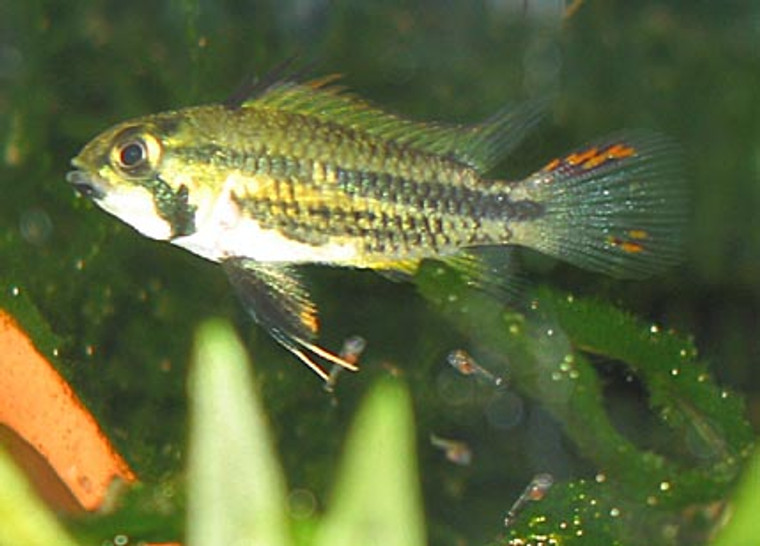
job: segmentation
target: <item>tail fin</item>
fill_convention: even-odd
[[[522,222],[514,226],[513,242],[536,249],[586,269],[626,278],[646,277],[678,262],[681,255],[683,230],[686,218],[686,193],[681,173],[679,148],[665,138],[654,133],[637,132],[613,135],[551,162],[542,169],[516,185],[511,193],[512,200],[527,199],[543,204],[544,212],[538,219]]]

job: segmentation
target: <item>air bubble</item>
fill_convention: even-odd
[[[27,210],[22,213],[19,221],[19,228],[22,238],[32,245],[40,246],[47,242],[50,237],[53,228],[51,220],[49,216],[44,210],[37,208],[33,208]]]
[[[12,296],[15,297],[19,296],[20,292],[20,288],[17,286],[13,286],[10,291]]]
[[[522,422],[524,417],[524,403],[520,395],[507,391],[498,395],[488,404],[484,410],[486,418],[490,425],[501,430],[508,430],[514,428]]]
[[[297,488],[292,490],[288,496],[288,507],[290,515],[295,519],[306,519],[311,517],[316,510],[317,504],[316,498],[312,491],[302,488]]]
[[[610,516],[615,518],[620,516],[620,509],[615,507],[612,507],[610,511]]]
[[[660,327],[654,324],[650,326],[650,333],[654,334],[658,334],[660,331]]]

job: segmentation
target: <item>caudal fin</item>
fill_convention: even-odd
[[[686,193],[681,171],[679,150],[671,141],[655,133],[636,132],[613,135],[550,162],[542,169],[515,186],[511,193],[512,200],[527,199],[540,203],[544,209],[539,218],[514,225],[513,242],[534,248],[583,268],[625,278],[644,277],[658,272],[678,262],[682,252],[682,237],[686,219]]]

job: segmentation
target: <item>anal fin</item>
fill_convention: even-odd
[[[461,275],[466,282],[503,300],[512,302],[517,301],[524,288],[525,282],[519,275],[514,254],[514,249],[507,246],[484,246],[480,247],[472,247],[451,256],[444,257],[442,261]]]
[[[397,282],[411,282],[419,266],[420,260],[416,259],[399,260],[385,262],[370,265],[369,267],[390,280]]]

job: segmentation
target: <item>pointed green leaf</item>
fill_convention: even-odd
[[[358,545],[407,546],[422,546],[425,542],[422,507],[418,479],[411,405],[407,392],[397,383],[386,382],[381,384],[372,392],[357,416],[347,441],[346,452],[330,509],[317,533],[316,546],[354,546]]]
[[[47,546],[55,544],[61,546],[75,546],[75,542],[71,539],[54,517],[35,494],[30,485],[5,452],[0,449],[0,546]]]
[[[743,476],[734,497],[734,505],[731,509],[732,514],[730,520],[717,536],[712,546],[732,546],[744,544],[754,544],[758,539],[758,532],[757,519],[760,512],[760,450],[756,450],[754,455],[744,471]]]
[[[265,544],[269,546],[283,546],[290,543],[286,513],[285,485],[266,427],[263,409],[252,385],[252,378],[244,350],[228,326],[220,322],[209,322],[202,326],[197,335],[193,370],[190,377],[191,419],[188,478],[188,512],[187,537],[189,546],[228,546],[234,544]]]

